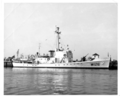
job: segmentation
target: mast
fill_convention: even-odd
[[[59,27],[56,27],[56,31],[55,31],[57,35],[57,51],[59,51],[59,46],[60,42],[59,41],[61,32],[59,31]]]

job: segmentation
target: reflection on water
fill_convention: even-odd
[[[39,94],[44,94],[48,95],[53,94],[73,94],[71,95],[78,94],[117,94],[117,70],[112,70],[94,69],[65,69],[47,68],[5,68],[4,71],[4,93],[5,95],[10,94],[20,95]]]

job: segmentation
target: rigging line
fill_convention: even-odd
[[[32,16],[35,11],[33,11],[32,14],[31,14],[20,24],[19,25],[16,29],[14,29],[12,33],[3,40],[6,41],[10,36],[14,34],[15,30],[16,30],[22,25],[24,25],[22,24],[26,22],[24,21],[26,21]],[[37,10],[37,9],[36,8],[36,10]]]

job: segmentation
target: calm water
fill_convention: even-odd
[[[7,95],[7,94],[12,95],[35,95],[39,94],[41,95],[46,94],[44,95],[59,94],[69,94],[73,95],[84,94],[88,95],[91,94],[99,94],[97,95],[104,94],[117,94],[117,70],[99,69],[63,69],[45,68],[5,68],[4,71],[4,94]]]

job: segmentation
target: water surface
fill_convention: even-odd
[[[7,95],[44,95],[61,94],[66,95],[64,94],[79,95],[84,95],[82,94],[88,95],[95,94],[99,95],[101,94],[105,94],[109,95],[109,94],[113,95],[114,93],[116,96],[117,92],[117,70],[101,69],[71,69],[45,68],[4,68],[4,94]]]

